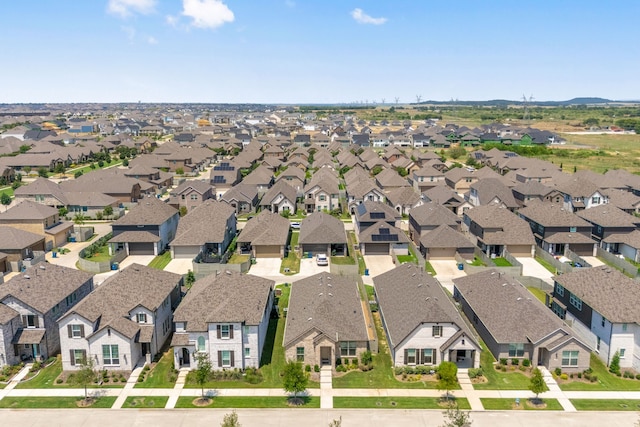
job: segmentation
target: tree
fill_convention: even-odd
[[[201,395],[202,399],[206,399],[204,391],[204,385],[207,381],[212,371],[212,366],[211,362],[207,353],[198,353],[195,357],[197,363],[197,367],[195,373],[197,383],[201,386]]]
[[[65,167],[63,163],[57,163],[54,169],[54,171],[55,173],[64,175],[65,171]]]
[[[74,217],[73,219],[74,223],[78,225],[82,225],[84,224],[86,219],[88,219],[81,213],[77,213]]]
[[[238,420],[238,416],[235,410],[234,410],[229,414],[225,414],[223,418],[223,422],[221,423],[221,427],[241,427],[241,425]]]
[[[41,167],[39,168],[38,169],[38,176],[40,177],[47,178],[48,176],[48,172],[46,168],[42,167]]]
[[[128,159],[124,159],[122,165],[123,163],[123,166],[127,167],[129,166],[129,162]]]
[[[74,178],[76,178],[76,179],[83,175],[83,171],[79,170],[74,173]]]
[[[68,213],[68,209],[66,207],[62,207],[58,209],[59,217],[65,217]]]
[[[438,377],[438,381],[437,386],[438,390],[445,390],[445,398],[448,399],[449,397],[449,390],[455,388],[458,382],[457,379],[457,367],[455,363],[445,361],[440,364],[437,371]]]
[[[84,388],[84,398],[86,402],[89,398],[87,389],[90,384],[94,383],[97,379],[97,373],[95,369],[95,364],[93,358],[89,356],[90,357],[84,357],[80,362],[76,361],[76,365],[80,364],[80,369],[74,374],[72,382],[75,384]]]
[[[462,147],[454,147],[449,150],[449,156],[453,159],[457,159],[467,154],[467,151]]]
[[[371,172],[374,176],[382,172],[383,168],[382,166],[378,165],[377,165],[372,168]]]
[[[189,288],[194,284],[195,280],[195,276],[194,272],[190,269],[189,269],[185,279],[185,283],[188,288]]]
[[[613,356],[609,367],[609,371],[614,374],[618,375],[620,372],[620,356],[618,351],[616,351]]]
[[[27,145],[22,145],[19,147],[19,151],[22,155],[31,149],[31,146]]]
[[[31,172],[32,168],[29,166],[25,166],[23,169],[24,171],[27,175]]]
[[[469,427],[472,423],[469,412],[461,411],[457,405],[450,405],[447,409],[443,414],[445,421],[441,427]]]
[[[184,169],[181,167],[175,169],[177,170],[175,171],[177,175],[184,175]]]
[[[532,373],[532,374],[528,388],[535,394],[535,398],[538,399],[539,394],[549,390],[548,386],[545,382],[541,371],[537,368],[535,368]]]
[[[106,205],[104,209],[103,210],[103,214],[105,217],[109,217],[113,215],[113,207],[109,205],[107,207]]]
[[[182,217],[186,215],[188,210],[186,206],[180,206],[179,211],[179,216]]]
[[[304,372],[303,367],[301,362],[290,360],[285,364],[283,379],[283,387],[285,391],[294,394],[294,403],[298,403],[297,397],[298,393],[302,393],[306,390],[308,382],[308,375]]]
[[[402,177],[404,177],[408,175],[408,172],[406,168],[402,167],[396,167],[395,169],[398,174]]]
[[[5,206],[7,206],[11,204],[12,200],[10,196],[7,193],[3,192],[0,196],[0,203]]]

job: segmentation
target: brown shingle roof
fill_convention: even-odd
[[[113,225],[160,225],[175,215],[178,215],[178,210],[166,203],[154,197],[147,197],[140,200],[138,204],[134,207],[124,216],[113,223]]]
[[[590,227],[591,224],[569,211],[563,208],[561,205],[545,203],[533,203],[518,211],[519,215],[526,217],[546,227]]]
[[[594,224],[606,227],[628,227],[635,228],[640,221],[640,218],[635,217],[621,210],[614,206],[606,205],[602,205],[583,210],[576,213],[576,215]]]
[[[23,230],[8,226],[0,226],[0,250],[21,250],[45,239],[43,236]]]
[[[132,242],[136,243],[138,242],[142,243],[157,242],[161,241],[160,237],[148,231],[126,231],[119,234],[108,241],[108,243],[125,243]]]
[[[263,210],[256,216],[247,222],[238,237],[237,242],[250,243],[253,245],[284,245],[287,243],[290,226],[290,221],[280,215],[267,210]]]
[[[176,237],[171,244],[173,246],[191,246],[196,245],[200,246],[206,243],[218,243],[223,242],[227,233],[227,222],[230,217],[235,215],[235,209],[226,203],[213,200],[206,200],[205,202],[189,211],[185,216],[180,219],[176,233]]]
[[[409,218],[412,219],[421,226],[434,226],[445,225],[457,227],[462,220],[450,210],[440,204],[429,202],[410,210]]]
[[[482,240],[487,244],[512,245],[516,245],[535,244],[535,239],[528,223],[507,209],[494,205],[487,205],[473,208],[467,211],[465,215],[484,229]],[[495,229],[499,231],[487,231],[487,229]]]
[[[332,244],[347,243],[344,225],[341,220],[323,212],[315,212],[306,217],[301,223],[299,239],[299,244]]]
[[[474,248],[475,246],[472,242],[463,235],[449,226],[443,224],[420,238],[420,242],[423,247],[428,248]]]
[[[25,200],[10,208],[4,212],[0,213],[0,222],[7,220],[43,220],[54,215],[58,214],[58,209],[38,203],[27,200]]]

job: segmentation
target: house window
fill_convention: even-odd
[[[570,297],[570,302],[576,309],[581,310],[582,310],[582,301],[573,294],[571,294]]]
[[[221,325],[220,332],[220,338],[225,339],[229,339],[230,337],[230,325]]]
[[[605,327],[606,318],[603,316],[601,320],[601,327]]]
[[[250,328],[250,327],[245,325],[244,328],[244,334],[245,336],[249,334]]]
[[[524,343],[510,343],[509,346],[509,357],[523,357],[524,355]]]
[[[79,338],[83,337],[83,326],[81,325],[71,325],[71,337],[74,338]]]
[[[197,351],[200,352],[204,352],[205,350],[205,339],[203,336],[199,336],[197,340]]]
[[[296,360],[299,362],[304,362],[304,347],[297,347],[296,350]]]
[[[443,327],[441,326],[432,326],[432,336],[435,337],[442,337],[443,331]]]
[[[137,323],[147,323],[147,317],[146,313],[137,313],[136,318]]]
[[[619,348],[619,357],[621,358],[625,358],[625,354],[626,350],[625,348],[621,348],[620,350]]]
[[[249,358],[250,356],[250,348],[248,347],[247,346],[244,350],[244,356],[245,358]]]
[[[77,295],[75,292],[65,298],[66,305],[69,306],[73,304],[77,299]]]
[[[578,364],[578,359],[579,351],[575,350],[571,350],[573,351],[563,351],[562,354],[562,366],[577,366]]]
[[[600,198],[599,196],[596,196],[592,197],[592,204],[600,204]]]
[[[405,363],[411,365],[415,365],[416,363],[416,349],[407,349],[407,353]]]
[[[570,227],[570,230],[569,230],[571,233],[575,233],[577,231],[577,227]]]
[[[38,326],[38,317],[34,315],[23,315],[23,327],[30,328],[37,328]]]
[[[340,342],[340,355],[343,356],[356,356],[356,343],[352,341],[342,341],[344,342]]]
[[[434,356],[433,358],[434,353],[434,349],[424,349],[422,350],[423,354],[423,364],[434,364]]]
[[[231,365],[231,351],[227,350],[224,350],[220,352],[221,354],[221,362],[223,367],[230,367]]]
[[[561,285],[557,283],[555,284],[556,288],[556,294],[559,296],[564,296],[564,294],[565,288]]]
[[[602,227],[598,225],[597,228],[597,232],[598,234],[602,234]]]
[[[183,193],[183,195],[181,195],[181,199],[184,200],[186,199],[186,197]]]
[[[120,365],[119,358],[119,352],[118,345],[102,345],[103,361],[103,365]]]
[[[192,194],[191,193],[190,198],[192,201],[198,200],[198,195],[196,194]]]
[[[623,332],[627,332],[627,323],[623,323],[622,326],[622,330]]]
[[[77,349],[73,349],[75,350],[71,350],[71,351],[73,355],[73,360],[71,361],[71,365],[80,365],[84,363],[85,361],[86,356],[86,352],[85,350]]]
[[[598,353],[600,350],[601,338],[599,337],[597,337],[597,341],[596,350]]]
[[[326,196],[324,195],[320,195],[319,197],[319,201],[324,201],[326,200]]]
[[[564,319],[567,312],[554,301],[552,304],[552,310],[556,315],[562,319]]]

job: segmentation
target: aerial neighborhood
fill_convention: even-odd
[[[38,388],[49,374],[48,387],[70,387],[87,366],[99,373],[92,387],[159,382],[197,387],[196,371],[208,367],[207,387],[222,389],[256,385],[281,389],[284,364],[296,363],[309,379],[308,388],[435,388],[449,365],[457,369],[457,384],[444,390],[501,389],[505,382],[523,391],[539,369],[560,390],[588,390],[598,384],[598,374],[633,383],[640,375],[640,228],[640,177],[621,169],[599,173],[584,169],[570,171],[557,163],[525,154],[527,149],[563,145],[561,135],[529,125],[493,123],[472,127],[436,120],[363,119],[355,112],[325,112],[264,106],[225,108],[190,105],[51,105],[31,109],[0,107],[0,325],[0,387]],[[568,399],[558,409],[573,409]]]

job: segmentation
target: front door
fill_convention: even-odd
[[[331,347],[321,347],[321,364],[324,365],[331,365]]]
[[[40,357],[40,348],[39,344],[32,344],[32,355],[34,360]]]
[[[142,343],[141,347],[143,356],[144,355],[146,355],[150,353],[150,343]]]
[[[190,365],[190,354],[188,349],[187,348],[183,348],[182,351],[182,364],[185,365]]]

